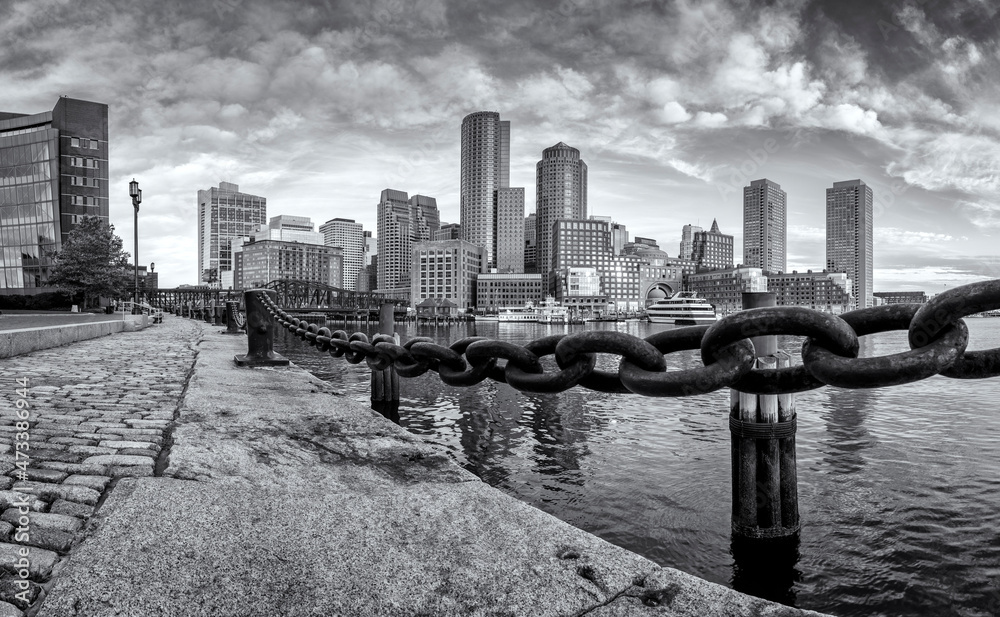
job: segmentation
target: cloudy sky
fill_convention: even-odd
[[[196,191],[225,180],[268,199],[268,214],[309,215],[317,225],[333,217],[354,218],[373,231],[379,191],[390,188],[437,197],[443,221],[458,222],[460,120],[471,111],[494,110],[511,123],[511,186],[526,186],[526,214],[534,210],[535,165],[543,149],[562,140],[580,150],[589,167],[589,207],[592,214],[608,215],[676,255],[682,225],[718,222],[723,232],[736,235],[736,261],[742,257],[741,187],[764,176],[788,191],[788,269],[822,269],[825,258],[825,189],[835,181],[862,178],[875,192],[875,290],[921,289],[931,292],[1000,274],[1000,52],[996,3],[990,0],[667,1],[663,2],[390,0],[372,2],[248,0],[78,2],[73,0],[0,1],[0,110],[31,114],[51,109],[60,94],[110,105],[111,220],[120,236],[131,239],[133,228],[127,181],[137,178],[145,194],[139,224],[141,262],[156,262],[163,286],[196,282]]]

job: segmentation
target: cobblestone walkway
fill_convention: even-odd
[[[196,357],[198,340],[207,323],[167,315],[164,322],[137,332],[122,333],[0,360],[0,573],[0,617],[19,616],[38,601],[51,578],[54,567],[80,539],[80,531],[119,476],[153,476],[169,438],[169,432]],[[30,410],[26,432],[17,411]]]

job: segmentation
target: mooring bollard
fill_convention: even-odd
[[[233,301],[227,301],[225,305],[226,325],[227,329],[221,332],[224,334],[240,334],[240,329],[237,321],[238,303]]]
[[[734,535],[755,539],[783,538],[797,534],[800,528],[797,498],[797,479],[795,449],[796,424],[793,394],[752,394],[731,390],[730,426],[732,445],[732,480],[733,484],[732,529]],[[777,350],[776,336],[768,335],[752,338],[757,357],[756,367],[762,369],[790,366],[790,356]],[[775,307],[775,293],[743,293],[743,309]]]
[[[371,380],[371,394],[372,408],[384,416],[395,422],[399,422],[398,408],[399,402],[399,377],[394,366],[390,366],[383,370],[372,369]],[[394,341],[398,345],[400,340],[399,335],[394,332],[394,316],[392,304],[383,304],[380,309],[379,316],[379,333],[383,335],[392,336]]]
[[[285,366],[289,365],[289,360],[273,351],[273,341],[276,324],[262,301],[258,298],[258,294],[267,294],[274,301],[277,295],[275,291],[264,289],[257,289],[244,292],[247,320],[248,354],[233,356],[237,366]]]

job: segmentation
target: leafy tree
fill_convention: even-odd
[[[217,268],[211,268],[203,270],[202,281],[210,285],[214,284],[219,280]]]
[[[131,295],[134,273],[129,261],[129,254],[122,250],[123,243],[121,238],[114,234],[114,227],[97,217],[86,216],[81,219],[64,244],[62,251],[55,255],[55,264],[49,277],[49,285],[64,288],[75,296],[83,295],[82,309],[86,309],[100,297],[126,297]]]

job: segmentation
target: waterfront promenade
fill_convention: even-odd
[[[0,583],[0,616],[17,615],[29,605],[43,617],[118,615],[570,615],[818,615],[764,602],[655,564],[561,522],[485,485],[444,454],[298,368],[239,369],[232,355],[246,352],[245,336],[226,336],[210,324],[168,316],[163,324],[1,360],[3,416],[0,552],[7,573]],[[15,402],[29,400],[30,459],[22,481],[13,454],[18,432]],[[18,551],[30,544],[30,593],[18,599]],[[19,502],[30,503],[30,533],[26,543],[15,539]],[[27,378],[29,387],[22,398],[15,380]]]

